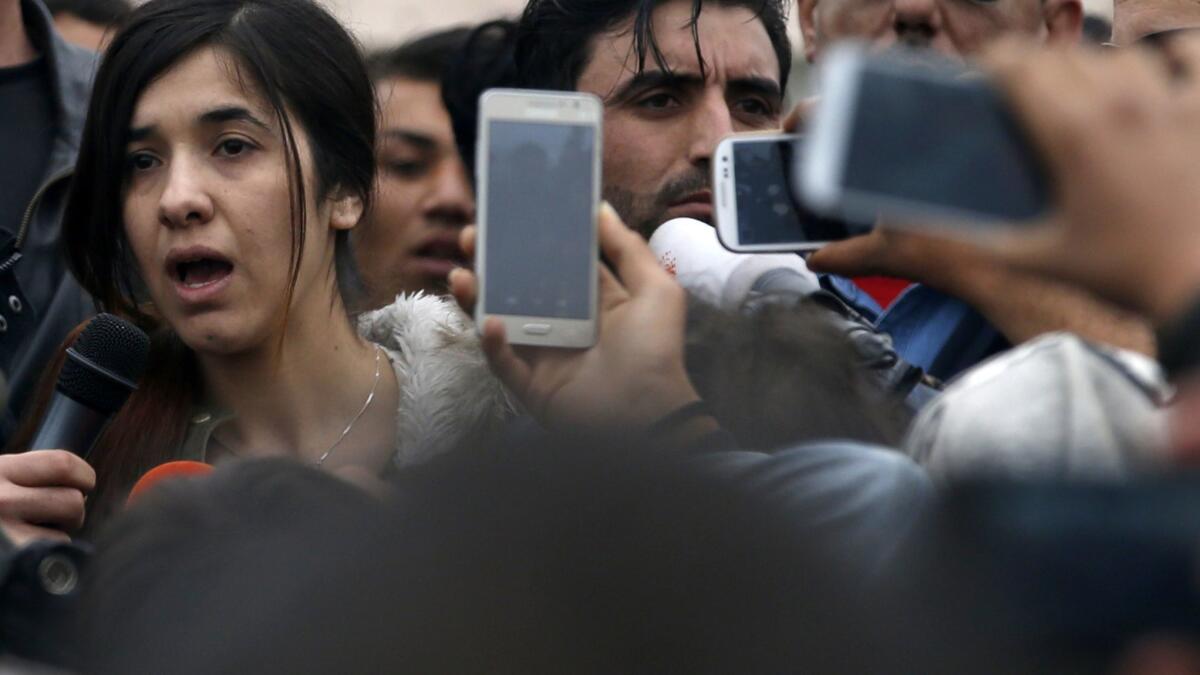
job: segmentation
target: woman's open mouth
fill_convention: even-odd
[[[176,274],[179,282],[188,288],[199,288],[216,282],[229,274],[232,270],[232,265],[226,261],[210,259],[197,260],[176,264]]]
[[[213,250],[205,248],[189,248],[170,252],[167,258],[167,271],[175,283],[176,290],[185,301],[196,302],[210,299],[226,285],[233,272],[234,266],[227,258]]]

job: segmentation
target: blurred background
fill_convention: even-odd
[[[435,29],[461,23],[479,22],[518,12],[526,3],[522,0],[392,0],[326,0],[327,5],[349,26],[368,47],[386,44]],[[1112,0],[1083,0],[1088,12],[1109,18],[1112,14]],[[789,23],[795,31],[795,20]]]
[[[373,0],[323,0],[326,4],[356,35],[367,48],[385,47],[431,31],[462,24],[478,23],[492,19],[515,15],[523,8],[526,0]],[[802,50],[797,50],[791,79],[787,88],[789,103],[808,94],[808,69]],[[1112,0],[1084,0],[1085,12],[1111,20]],[[789,31],[795,44],[802,43],[794,16],[789,23]]]

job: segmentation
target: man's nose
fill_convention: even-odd
[[[689,150],[689,159],[693,164],[711,161],[712,155],[721,139],[735,132],[733,116],[723,92],[714,91],[706,94],[696,109],[692,123],[692,140]]]
[[[431,189],[424,200],[423,209],[431,220],[438,220],[450,225],[466,225],[474,219],[475,203],[473,192],[464,164],[455,156],[439,162],[434,174]]]
[[[167,182],[160,198],[159,207],[159,220],[164,226],[173,228],[206,223],[213,218],[213,201],[204,188],[201,166],[185,157],[178,157],[167,166]]]

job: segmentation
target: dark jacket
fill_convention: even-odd
[[[60,223],[79,148],[97,57],[94,53],[69,44],[55,32],[50,14],[39,0],[20,0],[26,26],[34,46],[47,60],[57,116],[54,144],[42,184],[27,207],[17,233],[5,233],[0,246],[0,372],[4,378],[3,393],[6,397],[0,429],[0,441],[6,442],[48,360],[72,328],[95,311],[91,301],[66,269],[62,248]]]

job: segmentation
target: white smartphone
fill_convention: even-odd
[[[718,238],[727,249],[738,252],[798,252],[816,250],[829,243],[869,232],[872,224],[854,224],[838,219],[823,217],[806,208],[793,188],[795,182],[792,178],[797,156],[804,148],[804,137],[796,134],[753,133],[730,136],[722,140],[714,153],[713,180]]]
[[[582,349],[594,345],[596,333],[598,271],[597,219],[600,200],[602,105],[597,97],[585,94],[493,89],[481,95],[477,149],[478,233],[475,264],[479,283],[475,322],[481,327],[489,316],[503,320],[509,343]]]
[[[1051,203],[1048,179],[1038,158],[1001,96],[986,79],[951,62],[923,52],[901,51],[870,53],[860,46],[840,45],[829,53],[820,73],[821,93],[799,175],[802,195],[810,207],[824,214],[856,220],[881,217],[909,224],[943,226],[947,223],[1014,223],[1036,219],[1048,213]]]

